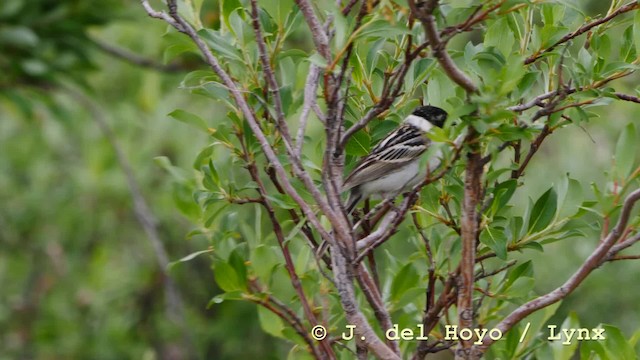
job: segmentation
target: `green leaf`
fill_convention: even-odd
[[[245,256],[242,255],[240,250],[241,250],[240,246],[235,248],[229,257],[228,263],[233,267],[238,277],[239,283],[240,281],[240,285],[244,290],[247,280],[247,271],[245,261]]]
[[[535,203],[532,210],[529,218],[528,233],[535,233],[544,229],[549,226],[555,215],[557,208],[557,196],[554,189],[551,188],[543,194]]]
[[[297,205],[293,199],[292,199],[287,195],[286,194],[274,193],[274,194],[266,196],[269,200],[273,202],[276,206],[285,209],[293,209],[297,208]]]
[[[229,292],[218,295],[212,298],[209,302],[207,306],[207,309],[211,308],[214,304],[219,304],[227,300],[242,300],[244,299],[243,294],[245,294],[241,291],[232,291],[234,292]]]
[[[366,24],[362,27],[360,32],[355,36],[354,41],[359,39],[368,38],[391,38],[395,36],[409,33],[409,29],[404,26],[390,24],[389,21],[380,19],[372,21]]]
[[[635,127],[633,123],[629,123],[624,129],[621,134],[616,145],[615,154],[615,158],[616,172],[621,179],[626,179],[633,169],[635,161],[637,149],[638,139]]]
[[[527,296],[533,288],[535,284],[535,280],[530,277],[523,277],[518,278],[508,287],[503,291],[503,294],[510,297],[518,298]]]
[[[349,155],[362,156],[367,155],[371,146],[371,139],[369,135],[364,131],[358,131],[352,135],[346,145],[346,153]]]
[[[490,248],[496,253],[497,257],[503,260],[507,259],[507,246],[508,240],[505,233],[499,229],[492,229],[488,228],[480,234],[480,242],[484,244]]]
[[[264,307],[260,306],[258,309],[258,313],[260,324],[263,330],[267,333],[273,336],[279,337],[283,337],[282,331],[285,327],[280,317]]]
[[[610,325],[601,325],[605,330],[604,335],[606,338],[606,340],[604,348],[610,359],[637,359],[634,349],[625,338],[623,334],[620,329],[614,326]]]
[[[199,31],[198,30],[198,34],[217,55],[223,55],[227,58],[231,60],[235,60],[239,62],[244,62],[244,61],[237,47],[233,45],[233,43],[229,37],[230,35],[223,37],[219,32],[209,29],[203,29]]]
[[[171,262],[168,266],[170,270],[171,268],[179,263],[183,262],[187,262],[201,255],[206,253],[210,253],[214,251],[213,249],[205,249],[207,250],[203,250],[192,253],[174,262]]]
[[[209,145],[202,149],[195,159],[193,164],[193,168],[196,170],[200,170],[202,166],[204,166],[209,163],[210,158],[213,153],[214,147],[219,143],[215,143],[210,145]]]
[[[558,217],[561,219],[571,216],[575,215],[579,210],[583,202],[584,198],[582,186],[580,182],[574,179],[566,178],[566,189],[563,201],[561,206],[558,211]]]
[[[569,345],[563,344],[564,336],[562,340],[551,341],[551,346],[553,350],[554,357],[552,358],[559,360],[567,360],[571,359],[576,351],[579,341],[573,339]],[[562,325],[556,328],[555,332],[562,332],[558,329],[576,329],[580,327],[579,321],[575,312],[573,310],[565,320]]]
[[[251,254],[251,266],[260,279],[265,283],[268,283],[272,273],[275,266],[279,264],[278,258],[272,247],[262,244],[254,249]]]
[[[232,266],[227,263],[223,261],[216,261],[213,272],[214,272],[214,278],[219,287],[226,292],[240,291],[244,290],[239,277],[236,271]]]
[[[515,38],[508,25],[507,17],[501,17],[489,26],[485,34],[485,40],[484,45],[486,48],[493,47],[497,48],[502,54],[506,58],[510,55],[515,41]],[[520,65],[521,68],[524,68]]]
[[[306,59],[306,60],[320,68],[326,68],[328,64],[327,60],[321,55],[317,52],[312,55]]]
[[[209,129],[206,123],[203,119],[196,115],[181,109],[177,109],[168,114],[168,115],[173,118],[186,124],[193,126],[193,127],[208,133]]]
[[[37,35],[34,31],[27,27],[23,26],[11,26],[7,27],[0,28],[0,43],[3,47],[9,45],[21,48],[32,48],[38,45],[39,39]]]
[[[419,276],[415,268],[412,263],[408,263],[403,267],[401,269],[395,276],[392,283],[390,293],[390,299],[392,303],[397,303],[408,290],[416,285],[419,281]]]

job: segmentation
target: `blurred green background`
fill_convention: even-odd
[[[287,349],[260,330],[255,306],[240,302],[226,302],[207,308],[207,303],[217,292],[206,256],[170,268],[185,306],[184,322],[167,315],[162,273],[152,247],[135,215],[127,181],[112,146],[98,126],[95,114],[72,93],[82,93],[94,104],[111,127],[158,222],[162,241],[172,262],[210,245],[204,237],[187,236],[199,211],[192,199],[194,158],[211,140],[192,128],[166,116],[177,107],[199,114],[212,125],[225,120],[216,117],[218,104],[178,88],[186,72],[201,67],[196,57],[182,57],[170,61],[178,71],[157,71],[126,62],[102,50],[98,44],[110,44],[159,63],[167,46],[176,42],[163,36],[167,26],[146,16],[137,1],[39,0],[4,0],[0,5],[0,222],[0,359],[140,358],[147,359],[200,358],[232,359],[247,358],[283,358]],[[584,128],[571,127],[557,132],[546,142],[526,173],[524,194],[534,199],[566,173],[586,184],[593,182],[607,187],[605,172],[610,168],[616,139],[626,123],[637,118],[637,105],[619,102],[597,110],[603,115]],[[563,319],[569,311],[576,311],[585,327],[607,322],[620,327],[629,337],[640,325],[638,276],[640,261],[608,263],[598,270],[562,305],[556,318]],[[550,245],[545,253],[528,252],[515,257],[533,259],[535,266],[538,292],[551,290],[588,255],[597,239],[574,238]],[[202,20],[213,26],[218,19],[216,1],[206,3]],[[580,2],[586,11],[595,15],[607,10],[608,3],[594,0]],[[623,80],[632,94],[637,81],[636,77]],[[401,241],[389,246],[402,253]],[[515,202],[523,205],[528,199],[520,197]],[[237,222],[251,218],[240,215]]]

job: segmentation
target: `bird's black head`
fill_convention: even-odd
[[[421,117],[425,119],[435,126],[442,128],[448,115],[443,109],[437,107],[431,106],[420,106],[413,111],[412,114],[413,115]]]

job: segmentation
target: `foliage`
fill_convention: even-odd
[[[0,203],[0,282],[8,285],[0,301],[0,357],[185,357],[190,348],[192,357],[355,358],[354,353],[385,358],[451,351],[463,358],[473,356],[464,350],[484,351],[486,358],[629,359],[639,347],[637,325],[624,323],[635,314],[603,314],[605,307],[629,306],[637,291],[620,284],[635,284],[633,246],[639,239],[637,210],[631,212],[639,182],[638,131],[631,115],[640,100],[633,91],[637,77],[640,14],[636,2],[612,1],[608,10],[595,1],[590,8],[565,2],[452,0],[418,5],[411,1],[324,2],[261,0],[256,7],[248,0],[178,1],[178,13],[158,2],[146,10],[166,23],[135,19],[135,24],[111,24],[120,30],[99,34],[151,52],[163,41],[165,62],[201,56],[208,67],[177,75],[144,72],[98,56],[86,29],[122,17],[121,8],[142,15],[139,3],[75,1],[47,2],[11,0],[0,5],[0,45],[2,111],[8,120],[0,124]],[[354,219],[344,217],[334,183],[414,108],[423,103],[440,106],[450,114],[445,129],[430,135],[445,155],[445,164],[413,193],[397,198],[393,208],[372,201],[373,213],[354,231],[345,235],[342,225],[354,226]],[[154,261],[154,249],[144,241],[115,149],[89,120],[96,115],[67,91],[69,80],[80,85],[108,119],[159,222],[164,246],[172,261],[169,274],[176,280],[187,311],[185,324],[171,317],[166,268]],[[549,326],[605,328],[606,340],[573,342],[569,347],[547,339]],[[478,344],[446,340],[446,324],[503,330],[503,340]],[[323,323],[334,338],[357,322],[357,337],[370,326],[366,341],[315,341],[309,337],[312,326]],[[386,342],[383,336],[392,323],[401,328],[425,327],[431,340]],[[593,160],[575,146],[584,129],[596,139]],[[329,242],[330,253],[314,256],[322,240]],[[187,225],[176,211],[196,226],[182,241]],[[451,144],[459,134],[466,136],[462,149]],[[167,114],[182,124],[154,120]],[[176,83],[196,96],[170,90]]]
[[[0,46],[4,50],[0,56],[0,66],[5,69],[0,76],[0,86],[5,87],[10,84],[23,83],[36,85],[60,82],[64,78],[84,83],[83,72],[93,67],[89,52],[93,44],[87,36],[87,29],[92,26],[103,25],[121,16],[122,2],[117,0],[101,1],[96,3],[86,2],[62,2],[46,0],[27,1],[23,0],[6,0],[0,6]]]
[[[526,180],[525,171],[546,138],[565,127],[582,126],[593,120],[595,106],[614,106],[616,100],[640,101],[637,97],[617,92],[611,82],[633,74],[638,65],[637,4],[613,1],[607,13],[592,20],[579,9],[565,4],[522,1],[407,2],[350,2],[337,7],[329,3],[315,4],[300,0],[293,8],[289,2],[220,1],[220,27],[205,28],[197,21],[199,9],[169,2],[167,12],[146,7],[148,13],[167,22],[198,45],[187,49],[203,55],[213,72],[189,73],[182,84],[193,92],[213,98],[228,107],[227,120],[210,129],[202,119],[181,109],[172,115],[210,134],[216,140],[199,155],[194,166],[202,173],[202,187],[194,194],[203,211],[199,233],[211,240],[215,280],[224,292],[212,301],[247,300],[262,306],[260,322],[266,333],[289,340],[297,357],[305,347],[315,357],[343,357],[354,351],[311,340],[307,332],[315,324],[326,324],[334,333],[348,324],[356,325],[356,335],[364,337],[361,346],[381,358],[396,358],[400,353],[415,352],[414,359],[455,346],[458,358],[474,358],[485,352],[494,358],[543,357],[555,346],[545,341],[543,326],[553,314],[553,308],[542,309],[565,298],[601,263],[619,258],[617,253],[639,240],[633,229],[639,221],[629,215],[638,197],[637,131],[630,123],[620,137],[606,187],[592,185],[593,201],[585,196],[583,183],[568,176],[522,208],[512,204]],[[465,149],[440,148],[449,152],[442,172],[428,178],[390,211],[383,201],[365,216],[362,230],[356,220],[345,223],[338,195],[343,164],[351,164],[394,127],[397,122],[423,101],[442,107],[461,122],[433,135],[432,140],[445,143],[466,130]],[[601,239],[591,255],[560,289],[537,297],[532,263],[510,260],[513,250],[541,257],[549,244],[577,237]],[[407,239],[412,250],[407,262],[391,252],[377,252],[375,261],[361,262],[373,249],[389,239],[409,211],[414,222]],[[452,341],[441,330],[457,312],[459,327],[494,328],[504,331],[506,340]],[[392,320],[403,328],[423,323],[432,341],[398,343],[381,340]],[[317,132],[303,138],[310,113],[323,123],[324,137]],[[236,205],[254,214],[255,225],[234,221]],[[330,244],[331,258],[314,257],[320,238]],[[293,36],[307,32],[315,45],[307,51]],[[534,321],[532,340],[517,342],[517,336]],[[569,358],[577,349],[576,344],[554,354],[558,358]],[[482,42],[454,39],[467,32]],[[288,130],[298,124],[297,138]],[[316,183],[321,183],[325,194],[317,192]],[[411,209],[420,190],[422,199]],[[458,161],[461,149],[468,156]],[[622,37],[612,36],[622,27]]]

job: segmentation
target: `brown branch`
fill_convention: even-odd
[[[419,235],[423,241],[425,247],[428,263],[428,279],[427,286],[425,291],[425,295],[426,295],[424,312],[425,316],[429,313],[430,309],[434,307],[435,301],[435,280],[436,282],[435,266],[436,266],[433,258],[433,254],[429,240],[421,228],[417,217],[417,213],[414,212],[412,215],[413,223],[417,230]]]
[[[523,173],[528,164],[540,147],[545,138],[553,132],[553,130],[550,130],[549,126],[546,123],[541,132],[530,145],[529,151],[528,152],[524,159],[520,164],[517,170],[514,170],[511,175],[511,179],[516,179],[522,176]]]
[[[353,7],[359,0],[350,0],[348,4],[341,10],[341,12],[343,16],[347,16]]]
[[[315,359],[323,359],[310,336],[308,331],[305,329],[300,320],[292,310],[272,296],[268,296],[266,299],[255,295],[245,296],[247,300],[264,307],[273,313],[293,328],[296,333],[303,339],[308,346]],[[256,292],[261,293],[264,291],[254,281],[248,285]]]
[[[540,50],[526,59],[524,63],[527,65],[533,63],[543,55],[552,51],[558,46],[590,30],[595,27],[608,22],[618,16],[627,12],[640,8],[640,4],[635,1],[625,5],[610,13],[606,16],[583,25],[573,32],[564,36],[546,49]]]
[[[424,328],[424,333],[429,334],[438,323],[440,319],[440,314],[446,311],[450,306],[454,304],[457,296],[457,290],[455,287],[455,274],[451,274],[447,279],[444,285],[444,287],[438,299],[424,316],[422,321]],[[434,345],[430,345],[427,340],[421,340],[411,360],[422,360],[430,351]]]
[[[311,3],[307,0],[295,0],[295,1],[302,13],[311,31],[312,38],[317,49],[321,56],[323,56],[327,61],[331,60],[331,51],[329,45],[329,39]]]
[[[149,16],[155,18],[160,19],[164,21],[173,27],[180,32],[185,33],[186,30],[183,28],[182,24],[178,23],[172,16],[163,11],[157,11],[152,8],[147,0],[141,0],[141,4]],[[175,1],[174,4],[175,7]]]
[[[593,270],[599,266],[606,260],[610,250],[624,233],[630,218],[633,207],[640,198],[640,188],[629,194],[625,200],[620,216],[616,225],[598,245],[592,253],[572,276],[559,287],[552,291],[520,306],[494,327],[505,333],[511,329],[516,324],[530,314],[565,298],[577,288]],[[483,352],[495,341],[486,337],[481,345],[476,346],[477,350]]]
[[[476,240],[479,234],[478,209],[483,192],[482,183],[483,165],[479,145],[475,140],[478,135],[474,128],[470,128],[469,141],[471,150],[467,155],[467,162],[464,186],[464,195],[460,225],[461,229],[462,251],[460,263],[460,275],[458,279],[458,297],[457,301],[458,317],[458,323],[461,328],[473,328],[473,303],[474,273],[476,250]],[[471,348],[472,342],[462,340],[456,351],[457,357],[461,356]]]
[[[307,239],[309,243],[311,248],[314,250],[314,254],[316,254],[321,245],[317,241],[311,229],[306,221],[302,226],[301,230]],[[267,167],[265,171],[278,192],[282,194],[286,194],[279,181],[274,171],[273,167]],[[289,209],[289,214],[295,225],[299,225],[302,220],[298,214],[295,209]],[[321,258],[329,268],[331,266],[330,261],[327,255],[323,255]]]
[[[361,118],[358,121],[345,131],[341,138],[338,150],[342,151],[346,145],[351,136],[368,125],[371,121],[384,112],[387,111],[394,101],[401,93],[404,83],[404,79],[412,63],[420,54],[428,44],[423,44],[414,51],[410,51],[412,42],[408,42],[407,50],[405,52],[405,59],[400,66],[391,73],[385,73],[382,91],[377,103]]]
[[[341,251],[331,251],[332,262],[335,276],[335,281],[342,307],[349,323],[356,326],[354,330],[357,335],[362,338],[367,347],[378,357],[382,359],[396,360],[400,360],[400,357],[378,337],[359,308],[357,304],[353,283],[355,272],[354,263],[347,263],[346,259],[343,255]]]
[[[236,135],[240,142],[242,149],[242,155],[252,179],[257,185],[257,189],[260,196],[260,202],[267,211],[272,227],[285,261],[285,268],[287,271],[294,289],[302,306],[305,316],[312,327],[318,325],[319,323],[312,310],[309,302],[305,294],[295,268],[282,228],[271,203],[268,199],[268,193],[266,188],[260,177],[257,166],[253,160],[249,158],[248,151],[242,135],[239,131]],[[320,341],[320,346],[322,347],[327,358],[332,359],[336,358],[332,350],[328,341]]]
[[[640,97],[630,95],[617,92],[614,93],[614,94],[618,99],[632,102],[636,103],[640,103]]]
[[[474,277],[476,281],[482,279],[493,276],[503,271],[504,271],[513,266],[517,263],[517,260],[512,260],[503,266],[498,268],[498,269],[488,272],[482,271]]]
[[[606,260],[613,262],[613,261],[628,260],[636,260],[640,259],[640,255],[617,255]]]
[[[434,56],[450,79],[463,88],[469,93],[477,92],[477,87],[469,77],[460,70],[446,51],[446,44],[441,39],[436,24],[435,18],[433,14],[438,5],[438,0],[425,0],[424,2],[416,3],[416,0],[409,0],[409,4],[412,12],[416,18],[420,20],[423,25],[426,35],[429,40]]]
[[[300,207],[307,219],[326,241],[333,242],[334,237],[327,232],[310,206],[300,195],[288,179],[288,175],[270,143],[261,129],[256,118],[239,88],[227,72],[221,66],[218,60],[193,28],[178,14],[175,0],[169,0],[167,4],[169,11],[169,15],[163,12],[157,12],[150,8],[146,0],[142,0],[148,13],[153,17],[159,17],[190,37],[202,53],[206,62],[220,78],[234,99],[261,147],[267,159],[274,168],[281,181],[284,190]],[[297,163],[293,161],[293,171],[304,183],[325,215],[330,219],[333,224],[341,224],[332,210],[313,182],[305,172],[298,168]],[[348,228],[343,224],[342,226],[335,226],[340,235],[349,234]],[[169,22],[165,17],[170,15]]]
[[[487,19],[490,14],[501,7],[507,0],[501,0],[492,6],[481,12],[479,11],[482,9],[483,5],[477,7],[471,15],[464,22],[454,26],[447,27],[440,32],[440,37],[443,38],[443,42],[446,43],[456,34],[457,34],[471,30],[475,25]]]
[[[356,270],[356,277],[365,297],[372,308],[375,316],[381,326],[382,330],[385,332],[393,327],[393,325],[390,314],[385,306],[381,293],[366,268],[363,264],[358,264]],[[397,340],[386,339],[389,346],[396,354],[400,355],[400,351]]]
[[[640,233],[632,237],[628,238],[625,240],[613,246],[609,252],[607,256],[607,258],[611,258],[612,257],[621,251],[631,246],[640,241]]]
[[[262,31],[259,18],[259,13],[257,0],[251,0],[251,20],[255,35],[258,47],[259,57],[263,69],[264,77],[268,85],[268,89],[272,96],[276,113],[276,124],[280,133],[282,136],[287,153],[291,156],[294,162],[299,162],[297,152],[294,151],[291,137],[283,111],[282,102],[280,94],[280,87],[277,81],[273,70],[270,63],[270,58],[265,40]]]

